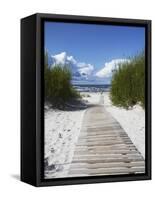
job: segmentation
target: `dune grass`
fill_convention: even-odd
[[[44,73],[45,85],[45,100],[46,100],[52,103],[53,106],[58,107],[65,105],[65,103],[73,99],[76,99],[80,97],[79,93],[74,89],[71,83],[72,74],[68,66],[54,65],[56,66],[52,67],[48,66],[48,58],[47,60],[48,55],[46,53],[45,55]]]
[[[145,56],[144,52],[143,52],[133,57],[135,58],[130,59],[130,62],[127,62],[119,64],[119,67],[113,74],[111,86],[110,96],[113,104],[117,106],[123,107],[128,109],[128,108],[133,106],[137,104],[140,104],[144,109],[145,105]]]

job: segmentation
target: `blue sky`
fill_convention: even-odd
[[[128,58],[135,55],[145,48],[145,29],[142,27],[117,26],[107,25],[79,24],[56,22],[45,22],[45,47],[51,55],[56,55],[62,52],[66,52],[68,56],[73,56],[76,61],[81,62],[92,64],[95,72],[104,68],[105,63],[111,62],[112,60],[119,59],[123,59]]]

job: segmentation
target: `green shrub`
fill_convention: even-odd
[[[63,105],[68,101],[72,99],[80,97],[80,96],[77,92],[73,87],[71,83],[71,76],[72,78],[71,72],[67,66],[56,65],[50,69],[47,63],[45,62],[44,78],[45,80],[45,100],[47,100],[51,102],[54,106],[58,106]],[[45,57],[46,59],[46,54]]]
[[[113,104],[117,106],[128,108],[133,106],[138,103],[140,103],[144,108],[145,106],[145,57],[144,53],[142,53],[129,60],[131,61],[119,64],[119,67],[113,74],[111,86],[110,96]]]

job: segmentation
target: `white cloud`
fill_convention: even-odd
[[[96,76],[100,78],[111,78],[112,76],[113,70],[118,69],[119,65],[119,63],[129,62],[129,60],[127,59],[114,59],[109,62],[105,63],[104,67],[96,73]]]
[[[93,65],[88,63],[82,62],[77,61],[73,56],[69,55],[65,52],[61,52],[61,53],[55,55],[51,55],[49,58],[49,64],[52,68],[53,67],[56,65],[61,65],[62,67],[66,65],[69,67],[72,72],[72,76],[73,80],[80,80],[78,81],[85,80],[89,80],[97,82],[98,81],[104,81],[109,83],[111,80],[113,70],[117,69],[119,65],[119,63],[129,62],[129,59],[114,59],[109,62],[106,62],[104,66],[99,71],[95,73],[94,67]]]
[[[62,52],[62,53],[56,55],[52,55],[51,54],[52,62],[53,60],[52,65],[62,64],[60,65],[65,65],[66,59],[67,61],[67,56],[66,52]]]
[[[62,52],[60,53],[55,55],[51,55],[51,59],[50,63],[51,67],[55,67],[54,66],[59,64],[63,66],[66,65],[68,65],[70,68],[72,72],[73,76],[78,76],[87,77],[91,75],[94,69],[93,65],[85,63],[86,62],[79,62],[75,60],[73,56],[68,56],[66,52]]]
[[[81,75],[91,75],[94,69],[93,65],[84,63],[78,63],[77,66],[79,67],[78,71],[79,71]]]
[[[74,58],[73,56],[69,56],[67,57],[68,61],[72,62],[73,64],[77,64],[77,62]]]

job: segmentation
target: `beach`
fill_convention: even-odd
[[[75,111],[63,111],[51,109],[49,109],[45,114],[45,161],[48,162],[47,166],[50,166],[50,176],[54,177],[65,176],[69,167],[69,163],[71,162],[73,154],[74,154],[74,150],[80,131],[82,121],[85,110]],[[48,178],[49,174],[48,173],[44,175]]]
[[[45,150],[44,154],[45,160],[45,178],[63,177],[67,176],[74,154],[75,147],[77,143],[79,137],[82,124],[85,114],[86,110],[92,105],[102,105],[106,111],[110,113],[118,122],[128,135],[131,140],[138,150],[143,156],[145,159],[145,112],[140,106],[136,105],[131,110],[127,110],[113,106],[110,100],[109,96],[109,92],[81,92],[82,99],[85,104],[85,108],[77,110],[78,109],[67,111],[59,110],[51,108],[46,105],[45,116]]]

